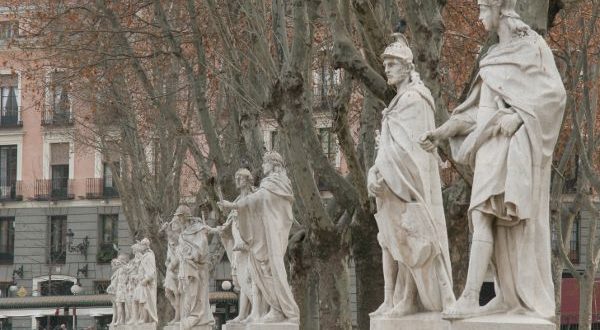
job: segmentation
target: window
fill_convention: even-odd
[[[335,69],[328,63],[326,58],[321,59],[322,63],[313,71],[313,95],[315,103],[323,107],[331,105],[333,101],[332,97],[336,95],[336,91],[341,81],[341,72],[339,69]]]
[[[336,165],[337,159],[337,152],[338,150],[336,137],[331,128],[318,128],[318,134],[319,138],[323,152],[333,166],[338,166]]]
[[[54,198],[69,198],[69,143],[52,143],[50,146],[51,157],[50,161],[51,171],[51,196]]]
[[[570,248],[569,257],[572,263],[579,263],[580,255],[580,249],[579,245],[580,241],[580,217],[581,216],[577,215],[573,222],[571,233]]]
[[[55,71],[50,74],[50,82],[48,90],[49,94],[49,100],[50,112],[47,111],[43,119],[43,124],[61,125],[70,124],[71,122],[71,102],[69,93],[70,89],[70,85],[67,79],[66,73],[61,71]]]
[[[100,243],[97,256],[97,262],[102,263],[107,263],[117,256],[117,251],[115,247],[118,243],[118,214],[101,214],[99,220],[99,235],[100,233],[99,241]]]
[[[65,295],[72,296],[71,288],[74,284],[74,281],[64,280],[52,280],[50,281],[46,281],[40,282],[40,292],[42,296],[58,296]]]
[[[6,297],[10,297],[10,290],[9,292],[10,285],[11,287],[13,283],[11,282],[0,282],[0,298]]]
[[[50,216],[50,238],[49,242],[50,246],[49,253],[49,264],[64,264],[66,261],[67,239],[67,216]]]
[[[17,145],[6,145],[4,146],[0,146],[0,200],[13,200],[16,198],[17,158]]]
[[[108,163],[104,162],[103,165],[103,197],[111,197],[118,196],[118,192],[113,178],[113,173],[111,167]],[[120,166],[120,162],[114,162],[113,167],[118,170]]]
[[[0,42],[4,43],[4,42],[8,41],[13,38],[18,37],[19,33],[19,26],[18,21],[3,21],[1,22],[0,23]]]
[[[14,217],[0,217],[0,264],[12,264],[14,260]]]
[[[95,294],[105,294],[107,293],[106,290],[110,284],[110,280],[97,280],[95,281],[94,282],[94,290]]]
[[[20,125],[19,110],[20,103],[20,98],[18,86],[18,74],[0,74],[0,127],[14,127]]]

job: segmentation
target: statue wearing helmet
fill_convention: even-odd
[[[379,231],[378,240],[382,248],[385,289],[384,303],[371,315],[371,322],[386,322],[382,319],[395,318],[423,311],[441,311],[453,303],[455,299],[452,290],[451,271],[437,157],[419,148],[418,139],[425,132],[435,128],[434,117],[435,104],[430,92],[420,79],[414,68],[412,52],[404,35],[395,32],[396,41],[386,48],[382,56],[388,83],[397,89],[397,94],[383,112],[381,131],[377,140],[377,155],[374,164],[368,173],[368,193],[376,198],[377,212],[375,216]]]

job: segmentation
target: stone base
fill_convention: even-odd
[[[299,325],[294,323],[249,323],[251,324],[246,324],[246,328],[243,330],[299,330]],[[230,328],[227,328],[227,330],[230,330]]]
[[[163,330],[181,330],[180,325],[179,323],[175,323],[177,324],[169,325],[163,327]],[[213,326],[211,325],[204,325],[200,326],[196,326],[190,329],[195,330],[213,330]]]
[[[557,327],[551,322],[546,320],[523,315],[504,315],[500,314],[477,317],[463,320],[450,321],[442,319],[440,313],[420,313],[397,318],[389,318],[383,317],[371,318],[370,323],[370,330],[391,330],[402,329],[425,330],[553,330]]]
[[[146,324],[130,325],[109,325],[109,329],[112,330],[157,330],[157,326],[156,323],[144,323]]]
[[[370,330],[395,330],[400,329],[423,330],[450,330],[450,322],[442,319],[440,313],[420,313],[397,318],[390,318],[382,316],[373,318],[370,319]],[[490,328],[485,330],[491,330]]]
[[[222,326],[222,330],[246,330],[246,324],[242,323],[232,322],[227,322],[226,324]]]

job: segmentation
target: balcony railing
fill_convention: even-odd
[[[71,111],[57,112],[50,111],[46,111],[42,114],[41,125],[44,126],[68,126],[73,124],[73,119]]]
[[[48,180],[36,180],[34,188],[34,200],[42,201],[47,200],[64,200],[73,199],[74,197],[72,186],[73,186],[72,180],[70,180],[67,178],[55,178]]]
[[[19,201],[23,199],[22,190],[22,185],[21,181],[15,181],[11,183],[10,182],[5,185],[0,184],[0,201]]]
[[[105,186],[105,179],[101,178],[87,178],[86,181],[86,199],[101,199],[116,198],[120,196],[116,187]]]
[[[0,112],[0,128],[13,128],[22,127],[23,123],[21,117],[21,110],[14,111]]]

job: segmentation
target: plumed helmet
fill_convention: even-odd
[[[403,60],[409,63],[413,63],[413,54],[408,44],[408,42],[404,34],[407,26],[406,21],[402,19],[398,23],[395,27],[392,35],[396,40],[387,47],[386,48],[381,56],[383,58],[389,57],[398,58]]]

